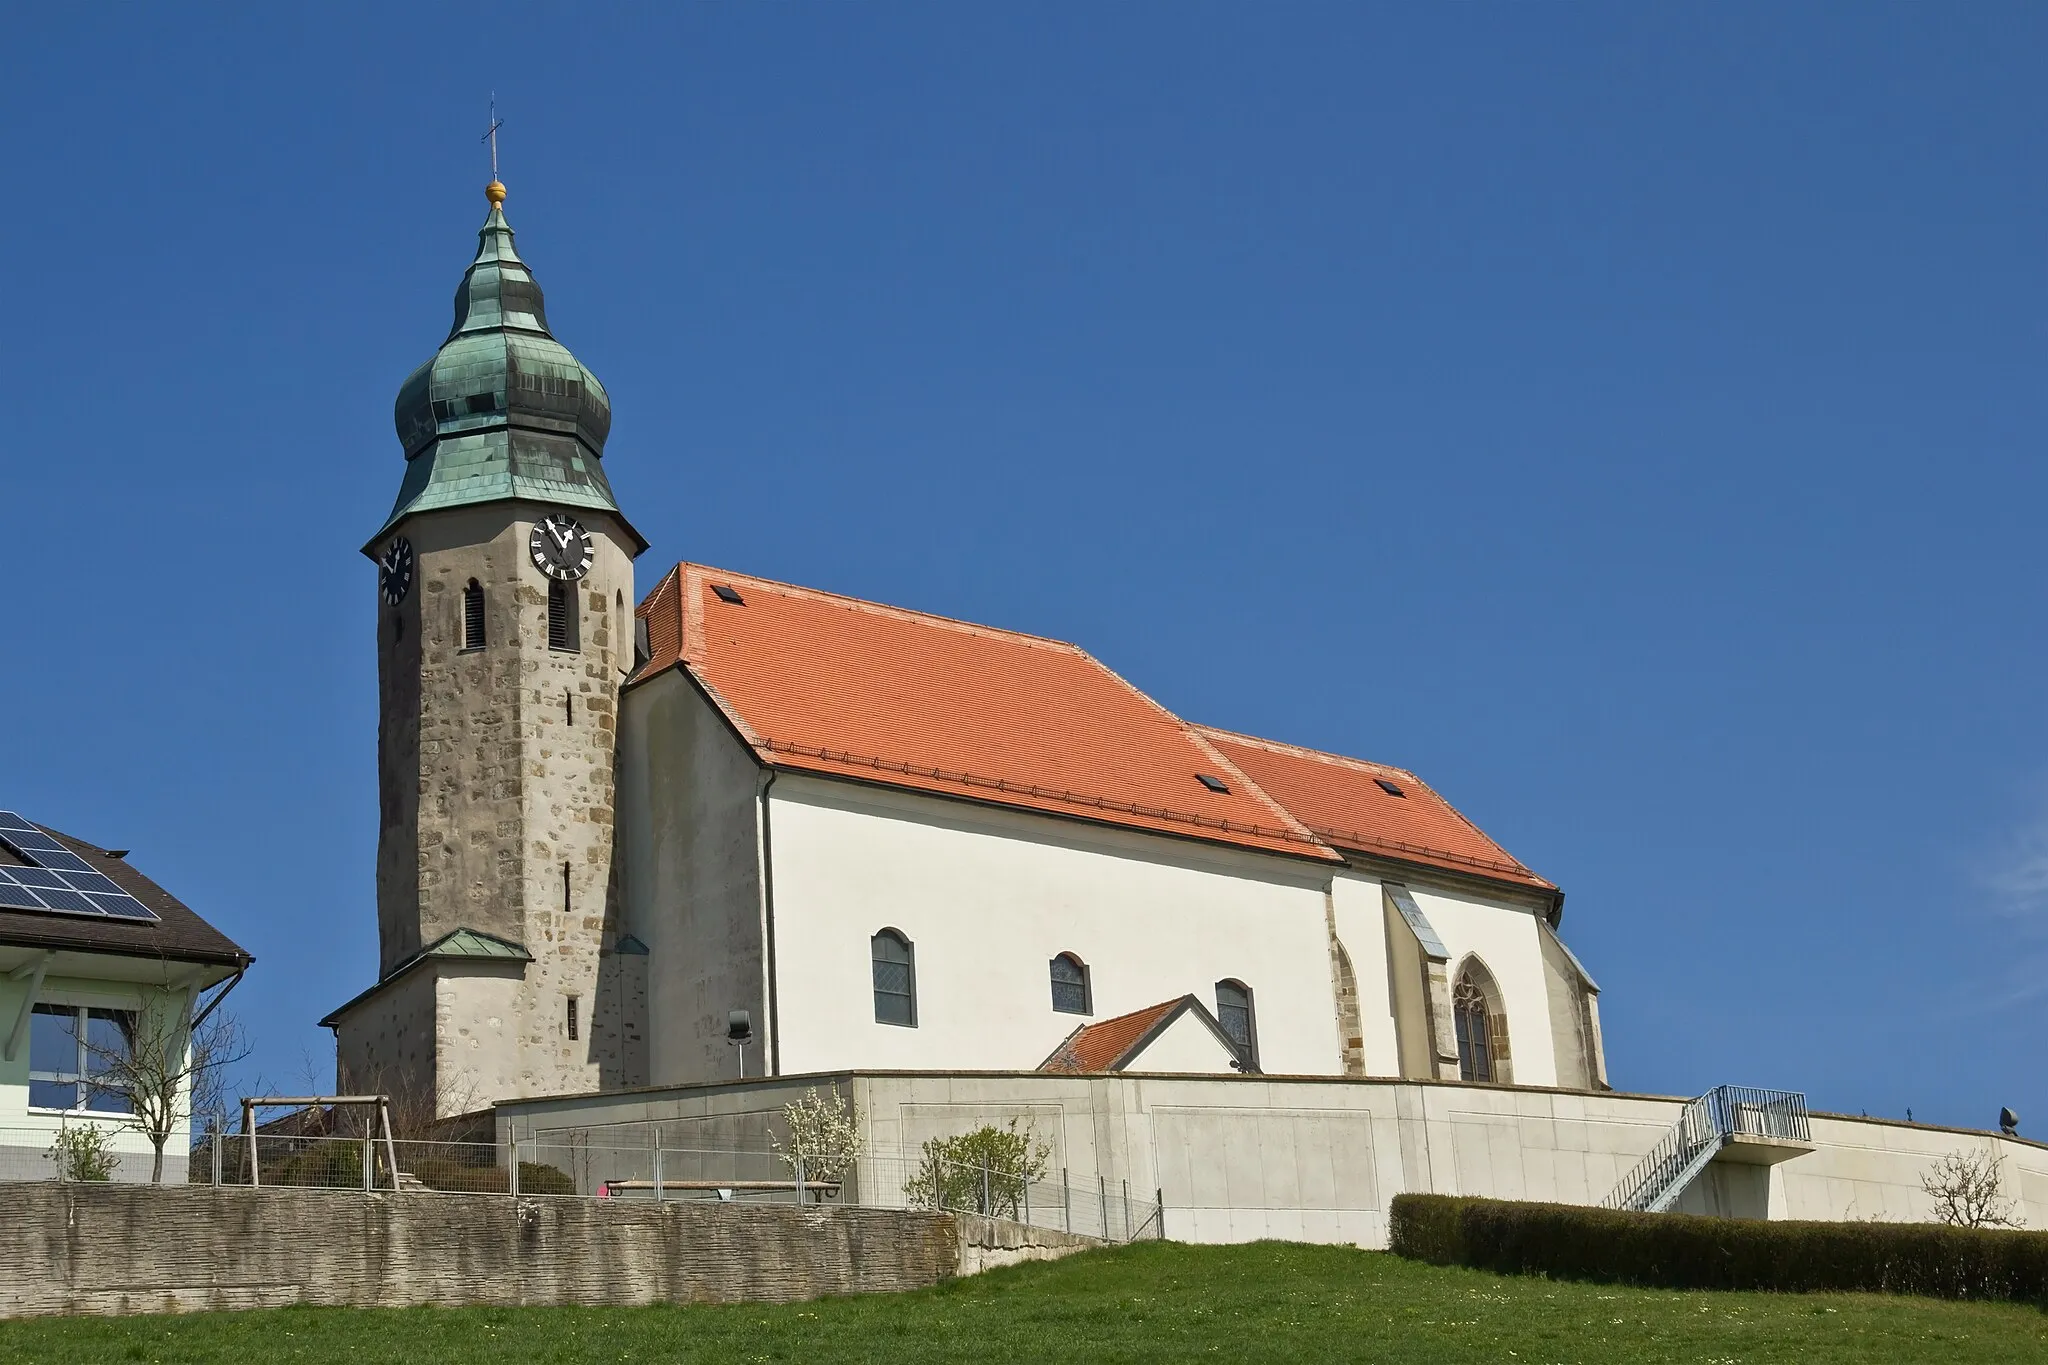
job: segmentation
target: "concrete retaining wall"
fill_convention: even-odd
[[[63,1313],[124,1313],[285,1306],[637,1305],[670,1302],[794,1301],[826,1295],[912,1289],[1008,1260],[1045,1258],[1090,1246],[1088,1240],[977,1219],[970,1228],[946,1215],[910,1210],[682,1203],[233,1188],[42,1183],[0,1186],[0,1317]]]

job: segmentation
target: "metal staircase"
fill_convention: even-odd
[[[1666,1212],[1704,1168],[1726,1147],[1745,1138],[1800,1143],[1810,1142],[1806,1104],[1802,1093],[1721,1086],[1689,1102],[1671,1131],[1623,1178],[1601,1204],[1608,1209]]]

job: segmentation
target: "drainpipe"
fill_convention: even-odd
[[[760,893],[760,926],[763,955],[763,990],[766,1009],[766,1028],[763,1043],[764,1076],[780,1075],[779,1025],[775,962],[775,923],[773,909],[772,841],[770,823],[770,790],[777,775],[773,767],[763,767],[758,786],[757,852]]]

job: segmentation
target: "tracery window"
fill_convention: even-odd
[[[1485,995],[1467,972],[1461,975],[1453,994],[1453,1006],[1461,1079],[1468,1081],[1489,1081],[1494,1080],[1488,1004]]]
[[[913,944],[897,930],[885,928],[872,937],[871,946],[875,1018],[877,1022],[907,1027],[916,1027],[915,969]]]
[[[1088,967],[1072,953],[1061,953],[1050,961],[1050,977],[1052,1006],[1055,1011],[1083,1015],[1093,1014]]]

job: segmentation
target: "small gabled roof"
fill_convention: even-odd
[[[1191,994],[1075,1029],[1037,1069],[1044,1072],[1079,1074],[1123,1071],[1139,1059],[1146,1048],[1185,1014],[1193,1013],[1212,1032],[1228,1056],[1237,1056],[1238,1050],[1209,1010]]]
[[[1190,726],[1078,646],[683,562],[670,572],[641,605],[650,656],[634,681],[681,664],[696,678],[763,764],[1069,816],[1328,862],[1341,859]]]
[[[319,1022],[319,1027],[333,1027],[344,1014],[415,967],[432,960],[482,959],[524,963],[533,961],[532,955],[521,944],[487,933],[467,928],[457,928],[426,946],[388,973],[375,984],[336,1008]]]

